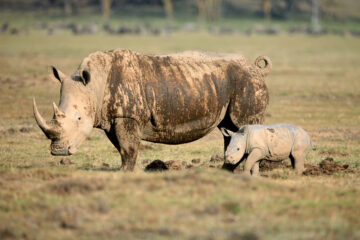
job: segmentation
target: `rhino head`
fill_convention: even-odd
[[[95,113],[95,98],[91,98],[91,86],[89,89],[88,85],[90,81],[90,74],[87,70],[77,71],[73,76],[67,76],[60,71],[58,71],[55,67],[51,67],[53,76],[61,83],[59,108],[54,102],[53,107],[54,112],[53,119],[49,121],[45,121],[38,111],[35,100],[33,98],[33,108],[35,120],[48,139],[51,139],[51,143],[50,147],[52,155],[69,155],[74,154],[79,146],[86,138],[90,133],[94,125]]]
[[[222,134],[226,137],[231,137],[231,139],[225,153],[225,161],[226,163],[235,164],[241,160],[245,153],[247,142],[247,135],[248,135],[246,126],[243,127],[238,130],[240,131],[234,132],[230,131],[223,128],[221,130]]]

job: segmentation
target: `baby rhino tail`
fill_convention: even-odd
[[[312,149],[312,150],[316,150],[316,148],[313,144],[312,140],[310,138],[310,142]]]

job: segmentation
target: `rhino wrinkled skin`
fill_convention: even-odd
[[[305,158],[311,147],[314,149],[311,139],[307,132],[300,127],[289,124],[276,124],[272,125],[246,125],[242,127],[235,133],[225,129],[221,129],[224,136],[231,136],[231,140],[225,153],[225,162],[235,164],[244,159],[243,157],[247,158],[244,167],[245,174],[257,176],[259,171],[259,164],[261,160],[280,161],[290,157],[292,165],[292,167],[300,173],[304,172],[304,164]]]
[[[264,79],[271,69],[271,61],[266,57],[262,56],[257,58],[254,65],[248,62],[242,57],[235,55],[222,55],[210,53],[191,51],[169,55],[150,56],[139,54],[129,50],[114,50],[103,52],[95,52],[86,57],[72,76],[67,76],[52,66],[53,75],[61,83],[59,107],[53,104],[54,116],[52,120],[46,122],[39,113],[34,98],[34,115],[39,126],[45,134],[51,141],[51,154],[56,155],[69,155],[73,154],[90,133],[93,127],[103,129],[109,139],[121,154],[123,170],[134,170],[139,146],[141,140],[159,143],[172,144],[179,144],[194,141],[204,136],[217,127],[224,128],[234,131],[244,124],[251,124],[262,123],[264,119],[264,113],[269,101],[268,91]],[[225,150],[231,138],[224,136]],[[265,62],[264,67],[259,66],[261,61]]]

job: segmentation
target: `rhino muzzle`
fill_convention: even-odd
[[[62,149],[60,150],[51,150],[51,154],[54,156],[67,156],[71,155],[68,149]]]
[[[52,155],[57,156],[68,156],[73,154],[73,152],[70,146],[67,146],[67,144],[62,143],[58,141],[52,141],[51,146],[50,144],[51,153]]]
[[[232,154],[228,155],[225,154],[224,158],[224,162],[228,164],[235,164],[237,162],[236,159]]]
[[[230,164],[228,163],[233,163],[232,159],[233,160],[234,159],[227,157],[226,156],[224,160],[226,164],[227,163]]]

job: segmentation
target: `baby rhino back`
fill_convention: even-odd
[[[291,151],[294,144],[294,131],[287,125],[281,124],[277,124],[279,125],[270,125],[265,128],[265,132],[268,150],[269,153],[268,160],[282,160],[285,158],[289,157]]]

